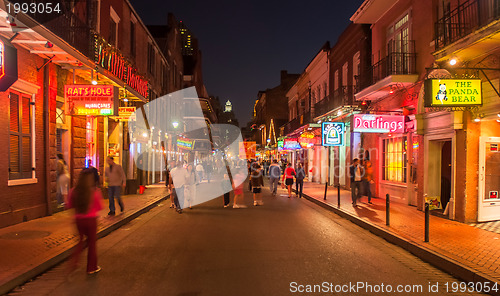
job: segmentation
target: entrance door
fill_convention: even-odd
[[[479,176],[478,215],[478,221],[480,222],[498,220],[500,219],[500,197],[499,193],[500,189],[500,137],[480,137],[480,146],[479,163],[480,167]]]
[[[440,202],[441,209],[437,209],[432,212],[442,214],[451,219],[454,217],[454,205],[451,201],[453,196],[454,183],[452,162],[453,156],[453,146],[451,140],[429,140],[427,146],[428,156],[427,155],[426,193],[428,198],[437,198]]]

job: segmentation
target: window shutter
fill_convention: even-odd
[[[18,99],[19,101],[19,97],[18,95],[14,93],[10,93],[9,98],[10,96],[10,131],[15,132],[19,132],[19,104]]]
[[[23,96],[22,99],[22,127],[21,129],[23,134],[30,134],[31,132],[31,123],[30,104],[30,98],[28,97]]]

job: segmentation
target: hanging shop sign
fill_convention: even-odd
[[[312,147],[318,142],[314,134],[315,133],[307,132],[303,132],[298,139],[298,141],[301,147],[304,148],[310,148]]]
[[[0,91],[5,91],[11,87],[18,79],[18,66],[17,49],[8,41],[0,38]]]
[[[191,150],[193,149],[193,141],[189,139],[185,138],[178,138],[177,140],[177,144],[178,148],[182,149]]]
[[[478,106],[482,105],[481,79],[429,79],[425,81],[425,107],[455,107]]]
[[[344,146],[344,134],[345,126],[343,122],[323,122],[322,125],[322,146]]]
[[[302,148],[297,138],[286,138],[288,139],[284,139],[284,150],[293,150],[300,149]]]
[[[119,107],[118,110],[118,116],[114,117],[115,120],[126,121],[135,121],[136,117],[136,115],[135,117],[136,107]]]
[[[118,98],[119,92],[117,87],[110,85],[65,85],[65,111],[67,115],[83,115],[106,116],[118,115],[118,108],[119,102]]]
[[[281,140],[277,141],[277,143],[278,151],[282,151],[284,146],[284,141],[282,140]]]
[[[145,98],[148,98],[148,81],[138,74],[136,68],[120,53],[113,47],[108,45],[102,40],[96,39],[96,54],[95,63],[108,71],[115,76],[123,81],[133,89],[135,90]]]
[[[400,115],[387,115],[365,114],[355,114],[353,117],[354,132],[369,133],[405,133],[404,127],[405,125],[404,116]]]
[[[256,156],[256,142],[252,141],[246,141],[242,142],[239,142],[239,158],[242,159],[254,159]]]

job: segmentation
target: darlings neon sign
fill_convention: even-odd
[[[138,92],[145,98],[148,96],[148,81],[142,78],[137,72],[136,68],[132,67],[129,62],[127,62],[123,56],[117,52],[110,46],[106,46],[102,44],[97,45],[96,62],[97,64],[110,72],[117,77],[122,80],[131,87]]]
[[[394,115],[386,115],[364,114],[356,114],[353,119],[354,127],[353,132],[376,133],[405,133],[404,126],[404,116]]]

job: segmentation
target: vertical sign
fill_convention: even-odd
[[[323,122],[322,125],[322,146],[343,146],[344,144],[344,131],[345,127],[343,122]]]

